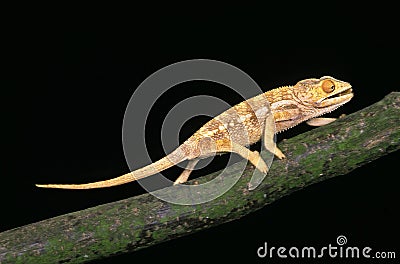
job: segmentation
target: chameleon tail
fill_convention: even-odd
[[[123,184],[134,181],[150,176],[167,169],[187,159],[183,152],[180,148],[178,148],[170,154],[163,158],[151,164],[144,167],[118,177],[112,179],[90,183],[80,184],[36,184],[37,187],[46,188],[71,189],[83,189],[102,188],[114,186]]]

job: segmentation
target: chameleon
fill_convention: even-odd
[[[287,158],[274,143],[275,134],[291,128],[303,122],[307,122],[311,125],[322,126],[335,120],[331,118],[321,118],[320,116],[336,109],[351,100],[354,95],[351,84],[326,75],[320,78],[312,78],[299,81],[294,85],[284,86],[271,90],[241,102],[220,114],[206,123],[189,138],[168,155],[153,163],[118,177],[106,180],[81,184],[36,184],[36,187],[70,189],[85,189],[109,187],[127,183],[153,175],[169,168],[181,162],[188,160],[187,166],[173,184],[181,184],[186,182],[199,160],[213,155],[230,152],[238,154],[247,160],[263,173],[267,173],[268,168],[258,151],[252,151],[246,147],[263,139],[264,147],[280,159]],[[266,125],[267,118],[272,118],[275,125],[275,130]]]

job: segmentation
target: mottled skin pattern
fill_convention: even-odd
[[[265,148],[281,159],[286,157],[273,143],[273,134],[290,128],[298,124],[330,112],[351,100],[353,94],[350,84],[325,75],[319,79],[312,78],[299,81],[295,86],[286,86],[269,91],[240,103],[227,110],[208,122],[173,152],[156,162],[142,168],[113,179],[85,184],[57,184],[37,185],[38,187],[72,189],[84,189],[108,187],[134,181],[160,172],[185,160],[189,160],[187,167],[178,178],[175,183],[185,183],[199,159],[215,155],[215,153],[228,152],[234,152],[249,160],[256,168],[265,173],[267,172],[267,167],[257,151],[251,151],[245,147],[259,141],[263,136]],[[314,119],[314,124],[324,124],[329,122],[321,118],[318,120]],[[265,122],[273,117],[271,122]],[[275,130],[271,123],[275,123]],[[269,102],[270,111],[267,106]]]

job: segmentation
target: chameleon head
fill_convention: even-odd
[[[324,109],[324,113],[332,111],[335,109],[351,100],[354,95],[352,90],[352,86],[347,82],[341,81],[329,76],[325,76],[318,79],[306,79],[298,82],[294,87],[294,91],[296,95],[302,103],[312,107],[316,109]]]

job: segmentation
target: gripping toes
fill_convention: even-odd
[[[278,147],[275,147],[274,151],[274,155],[280,159],[285,159],[286,157]]]
[[[268,169],[268,167],[265,162],[259,154],[259,152],[258,151],[254,151],[250,153],[249,160],[257,169],[263,173],[267,173]]]

